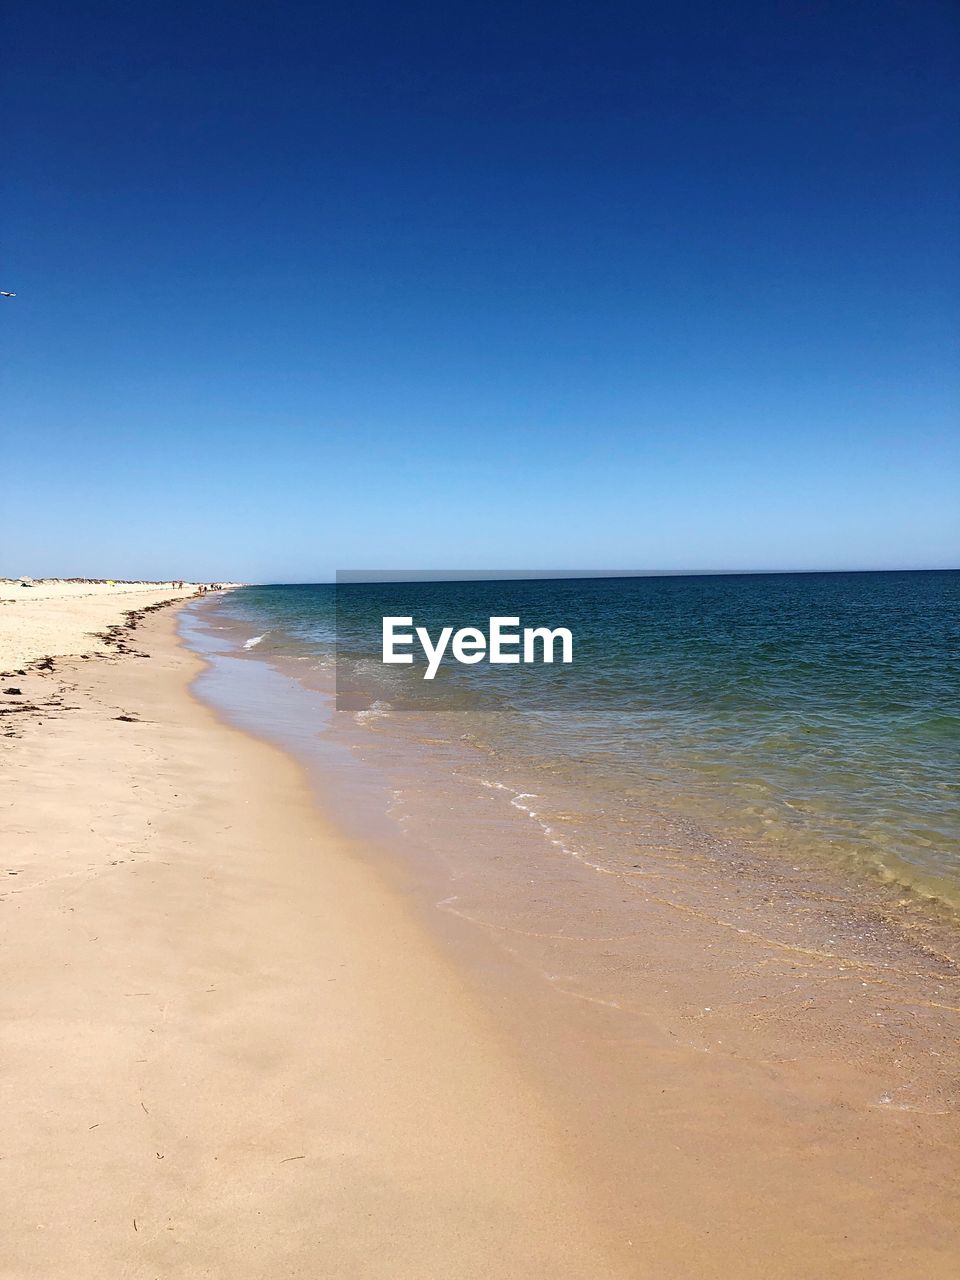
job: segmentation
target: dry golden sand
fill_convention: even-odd
[[[179,589],[168,583],[106,583],[39,580],[27,587],[16,581],[0,580],[0,670],[16,669],[38,658],[50,655],[75,655],[104,652],[106,647],[99,634],[122,621],[124,612],[166,601],[187,598],[197,593],[196,584],[186,583]]]
[[[466,933],[437,945],[423,929],[421,907],[389,886],[364,848],[351,844],[319,814],[298,766],[271,747],[224,726],[187,691],[200,662],[175,641],[172,609],[149,614],[120,654],[29,670],[3,695],[0,893],[0,1014],[6,1067],[0,1081],[0,1192],[4,1221],[0,1274],[12,1277],[255,1277],[582,1280],[604,1277],[925,1280],[958,1274],[956,1118],[932,1102],[915,1111],[872,1106],[876,1030],[852,1015],[844,993],[824,1012],[784,1005],[796,1058],[784,1061],[784,1030],[753,1022],[755,1006],[728,1018],[723,1035],[750,1036],[749,1057],[702,1051],[675,1038],[676,993],[647,967],[622,975],[644,1016],[627,1025],[620,1011],[569,998]],[[651,946],[680,970],[712,934],[683,932],[666,917],[647,919]],[[898,1067],[930,1086],[921,1042],[901,1035]],[[799,1050],[806,1039],[817,1046],[809,1063]]]

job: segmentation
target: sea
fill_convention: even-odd
[[[770,866],[823,873],[951,913],[960,909],[960,571],[563,576],[347,575],[338,584],[250,586],[206,599],[184,614],[184,637],[212,663],[197,687],[225,715],[294,750],[320,774],[336,755],[341,780],[351,759],[368,778],[367,805],[416,840],[421,857],[445,868],[451,900],[465,899],[480,875],[502,874],[549,894],[565,892],[549,879],[559,860],[598,875],[644,874],[645,858],[680,862],[708,846],[714,863],[754,856]],[[388,667],[381,662],[381,618],[408,616],[435,636],[443,626],[486,629],[490,616],[516,616],[522,626],[570,629],[573,662],[463,665],[447,656],[433,681],[423,680],[423,663]]]

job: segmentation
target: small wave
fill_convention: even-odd
[[[268,633],[266,633],[252,637],[244,642],[243,647],[246,650],[252,649],[262,641]]]
[[[378,700],[371,704],[369,708],[355,712],[354,719],[357,723],[363,724],[373,720],[389,716],[393,708],[389,702]]]

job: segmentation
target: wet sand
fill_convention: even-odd
[[[545,915],[518,874],[511,892],[491,898],[482,868],[451,902],[426,875],[319,811],[306,774],[281,751],[225,725],[187,691],[201,663],[175,642],[171,609],[149,614],[116,656],[29,672],[5,703],[28,705],[3,740],[3,1022],[8,1067],[3,1082],[2,1199],[18,1208],[5,1233],[7,1274],[32,1277],[104,1275],[378,1277],[839,1277],[953,1277],[960,1257],[957,1182],[955,974],[932,958],[927,970],[904,947],[879,967],[875,944],[815,949],[780,933],[779,897],[742,866],[678,901],[666,884],[610,884],[595,898],[589,868],[559,863],[539,894],[577,903],[584,936],[538,927]],[[440,846],[455,840],[469,814],[448,814],[434,824]],[[488,856],[512,866],[509,827]],[[603,982],[585,981],[584,953]]]

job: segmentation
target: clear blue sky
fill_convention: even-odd
[[[0,573],[319,580],[338,567],[804,568],[946,566],[960,564],[957,326],[960,168],[956,151],[960,10],[952,0],[687,3],[396,3],[13,3],[5,9],[0,287],[19,293],[1,306],[4,495]]]

